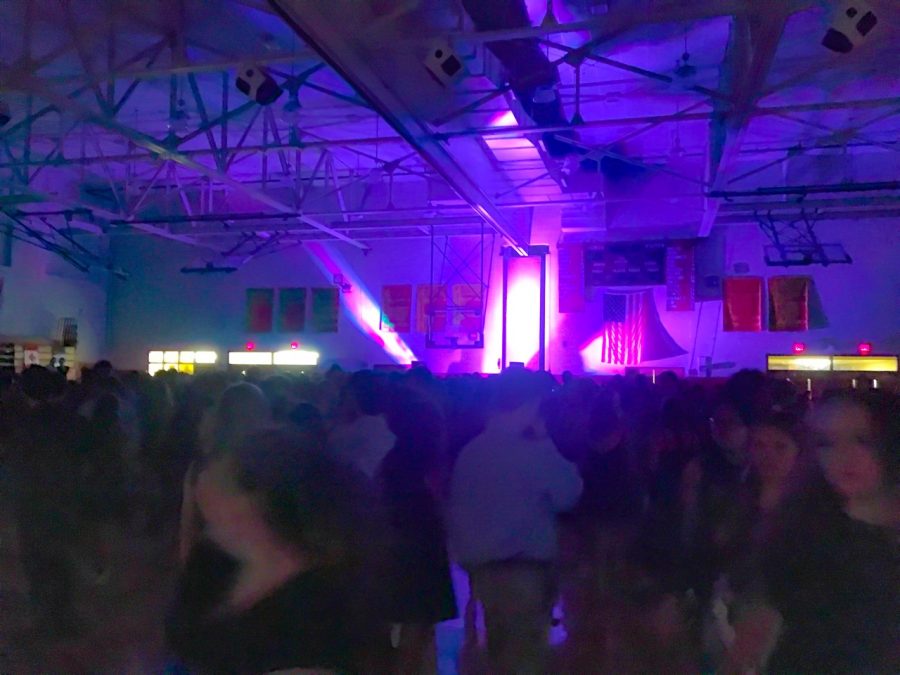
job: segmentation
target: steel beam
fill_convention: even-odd
[[[716,100],[717,115],[710,124],[707,184],[711,185],[713,191],[721,189],[736,164],[753,110],[762,92],[791,10],[779,7],[752,17],[733,19],[724,63],[721,67],[720,89],[730,95],[729,105]],[[698,231],[700,237],[708,236],[716,220],[720,203],[717,199],[708,199]]]
[[[81,119],[120,135],[137,145],[196,173],[213,179],[243,193],[257,201],[283,213],[295,214],[294,207],[258,189],[247,185],[229,176],[225,173],[202,164],[148,135],[126,126],[107,116],[101,115],[75,101],[53,91],[41,80],[32,76],[23,75],[9,81],[9,85],[21,90],[34,93],[61,110],[70,111]],[[300,213],[299,219],[335,238],[363,249],[368,247],[332,229],[315,219]]]
[[[324,16],[320,3],[309,0],[269,0],[273,5],[295,29],[304,41],[319,52],[323,59],[361,95],[446,181],[463,199],[522,256],[528,243],[514,233],[506,217],[487,196],[481,188],[442,143],[433,138],[427,125],[412,114],[408,108],[388,87],[364,57],[349,45],[336,26]]]
[[[539,38],[549,35],[588,31],[601,35],[619,34],[645,25],[696,21],[731,15],[749,16],[762,15],[771,10],[773,4],[754,0],[707,0],[700,2],[669,1],[638,10],[626,3],[619,9],[607,14],[588,19],[560,24],[493,31],[449,33],[445,36],[453,42],[474,43],[485,43],[518,39]],[[791,13],[817,5],[819,0],[780,0],[779,5]],[[412,38],[416,43],[424,42],[426,38]],[[429,41],[435,36],[428,36]]]

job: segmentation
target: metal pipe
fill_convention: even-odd
[[[428,125],[413,116],[403,101],[383,82],[371,63],[349,45],[339,32],[340,28],[326,18],[319,3],[307,2],[300,5],[271,0],[272,4],[305,42],[319,53],[321,57],[365,99],[397,133],[405,138],[413,150],[432,166],[461,197],[522,255],[526,244],[509,225],[505,216],[486,195],[479,184],[448,150],[444,143],[430,136]]]
[[[747,191],[728,191],[716,190],[709,192],[707,196],[715,198],[725,198],[767,196],[774,195],[800,195],[847,192],[860,192],[900,190],[900,181],[883,181],[881,182],[849,183],[826,185],[784,186],[763,187]]]
[[[709,0],[701,3],[696,2],[690,3],[672,2],[651,7],[648,11],[639,11],[629,7],[614,13],[562,24],[478,32],[467,31],[444,34],[453,42],[457,41],[470,44],[534,38],[538,38],[548,35],[588,31],[597,32],[606,35],[623,32],[641,26],[653,24],[686,22],[714,18],[718,16],[733,15],[756,16],[760,11],[755,3],[738,0]],[[781,0],[790,14],[806,9],[816,4],[818,0]],[[421,43],[434,39],[433,35],[413,38],[410,42]]]
[[[170,160],[200,175],[208,177],[242,192],[256,201],[284,213],[294,214],[294,207],[261,190],[244,184],[222,172],[203,165],[161,143],[151,136],[125,126],[113,119],[98,114],[77,102],[46,88],[41,80],[24,74],[21,78],[14,78],[8,83],[16,88],[35,93],[61,110],[70,110],[81,119],[116,133],[151,152],[159,154],[161,158]],[[366,249],[365,245],[327,227],[310,216],[302,214],[297,217],[308,224],[329,234],[333,237],[347,242],[359,248]]]

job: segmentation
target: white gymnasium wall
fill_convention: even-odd
[[[662,323],[688,354],[656,365],[695,368],[709,355],[717,362],[733,362],[736,367],[764,367],[766,352],[787,352],[794,341],[804,341],[812,352],[853,352],[860,339],[873,342],[878,352],[900,353],[900,222],[887,220],[853,222],[824,222],[818,227],[823,241],[841,241],[855,261],[852,265],[787,269],[765,267],[762,248],[765,240],[754,225],[730,226],[727,231],[725,270],[746,262],[750,274],[764,276],[792,273],[813,275],[830,326],[804,333],[724,333],[721,329],[721,302],[699,303],[694,312],[666,313],[664,287],[655,290]],[[144,368],[148,349],[208,345],[223,351],[241,348],[250,336],[244,332],[245,290],[252,287],[328,286],[331,282],[302,247],[256,260],[230,275],[182,275],[179,268],[198,259],[198,251],[170,241],[131,237],[116,242],[116,263],[131,273],[129,281],[111,281],[109,298],[110,354],[117,366]],[[382,284],[430,282],[430,243],[427,239],[377,243],[367,255],[345,244],[332,245],[378,304]],[[548,364],[554,372],[581,370],[580,348],[601,330],[598,313],[589,310],[579,315],[556,314],[555,254],[559,228],[559,215],[549,212],[535,216],[533,244],[551,243],[548,325],[551,329]],[[325,362],[337,360],[350,367],[390,363],[392,359],[342,311],[337,334],[315,334],[251,336],[260,348],[283,348],[294,338],[319,350]],[[422,334],[401,335],[417,356],[439,372],[480,370],[496,357],[498,339],[489,333],[486,341],[493,346],[486,356],[481,350],[425,350]],[[500,292],[501,276],[500,260],[495,255],[491,297]],[[499,321],[492,321],[489,311],[487,326],[499,330]],[[489,304],[499,308],[499,300]]]
[[[76,318],[78,324],[78,359],[84,363],[92,363],[106,354],[106,329],[107,281],[105,273],[95,275],[82,273],[53,254],[21,242],[13,242],[11,266],[0,266],[0,276],[3,280],[2,298],[0,298],[0,334],[11,337],[55,339],[58,319],[66,317]]]
[[[822,242],[841,242],[854,260],[852,265],[815,266],[788,268],[766,267],[763,256],[763,245],[768,242],[755,225],[732,225],[726,229],[725,272],[733,274],[735,263],[746,263],[749,267],[747,274],[765,277],[788,274],[813,276],[828,322],[828,327],[804,332],[727,333],[722,331],[722,304],[719,300],[699,303],[693,312],[665,312],[665,287],[655,288],[656,302],[663,325],[688,355],[656,363],[663,365],[682,367],[687,371],[702,365],[704,357],[711,356],[716,363],[734,363],[736,367],[764,368],[766,353],[788,353],[794,342],[805,342],[809,352],[830,353],[855,353],[859,341],[872,341],[877,352],[900,354],[900,222],[883,219],[857,222],[822,222],[816,227]],[[552,363],[555,370],[576,369],[580,363],[577,349],[602,329],[589,304],[584,315],[558,315],[559,326],[551,351]]]
[[[315,334],[311,333],[251,335],[244,331],[245,293],[247,288],[323,287],[332,285],[332,278],[321,271],[304,246],[256,259],[229,275],[184,275],[180,267],[198,261],[198,251],[174,242],[155,239],[129,237],[114,244],[116,263],[131,273],[130,280],[112,282],[110,295],[111,355],[116,365],[129,368],[145,368],[147,351],[157,348],[173,348],[206,345],[224,352],[241,348],[251,338],[260,350],[285,348],[293,339],[321,352],[323,362],[337,361],[348,368],[393,363],[391,359],[371,337],[361,331],[342,307],[337,334]],[[329,250],[344,262],[349,272],[358,276],[363,288],[355,285],[351,294],[367,291],[376,304],[380,303],[382,285],[402,283],[420,284],[430,282],[430,240],[424,239],[376,243],[367,254],[347,244],[330,245]],[[482,352],[432,350],[426,355],[423,334],[401,335],[419,359],[426,360],[441,372],[449,368],[479,369]],[[451,365],[462,360],[464,365]]]

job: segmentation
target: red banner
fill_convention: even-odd
[[[271,332],[273,328],[274,308],[274,289],[246,289],[246,301],[247,299],[245,322],[246,331],[252,333],[260,333]]]
[[[758,332],[762,330],[763,281],[761,277],[725,277],[723,288],[723,330],[730,332]]]
[[[557,249],[558,279],[558,312],[563,313],[579,312],[584,310],[585,302],[584,249],[583,244],[560,244]]]
[[[769,305],[769,331],[804,331],[809,330],[810,284],[811,278],[807,276],[778,276],[768,279]]]
[[[412,297],[412,286],[408,284],[386,285],[382,287],[382,315],[381,319],[382,327],[397,333],[408,333],[411,329]]]
[[[694,307],[694,289],[695,283],[694,246],[693,242],[688,241],[672,242],[668,247],[666,255],[666,263],[667,311],[692,311]]]
[[[279,292],[279,312],[278,331],[284,333],[301,332],[305,329],[306,307],[306,288],[281,288]]]
[[[453,314],[453,325],[454,331],[463,334],[477,334],[481,332],[483,325],[482,313],[483,301],[483,293],[477,285],[465,284],[454,284],[451,289],[452,301],[455,310]]]
[[[417,286],[416,327],[417,332],[428,334],[430,325],[430,332],[445,332],[447,325],[446,311],[448,299],[448,292],[446,286],[441,285],[421,284]]]

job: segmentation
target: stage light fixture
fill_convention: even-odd
[[[297,350],[299,347],[299,343],[295,341],[290,343],[290,348],[293,350]]]
[[[854,47],[860,45],[878,23],[878,19],[868,4],[862,0],[842,0],[835,5],[830,25],[822,41],[823,46],[838,53],[850,53]]]
[[[872,343],[868,342],[862,342],[858,344],[857,350],[859,355],[864,356],[868,356],[872,354],[873,348]]]
[[[443,40],[432,45],[425,61],[425,65],[430,74],[443,86],[447,87],[452,85],[466,73],[461,59],[447,42]]]
[[[248,341],[245,346],[245,347],[247,351],[254,351],[256,346],[254,342],[250,341]]]
[[[806,349],[806,344],[802,342],[795,342],[792,346],[792,352],[795,354],[801,354],[805,353]]]
[[[283,91],[266,69],[255,64],[246,64],[239,68],[235,86],[243,93],[261,105],[269,105],[279,98]]]

